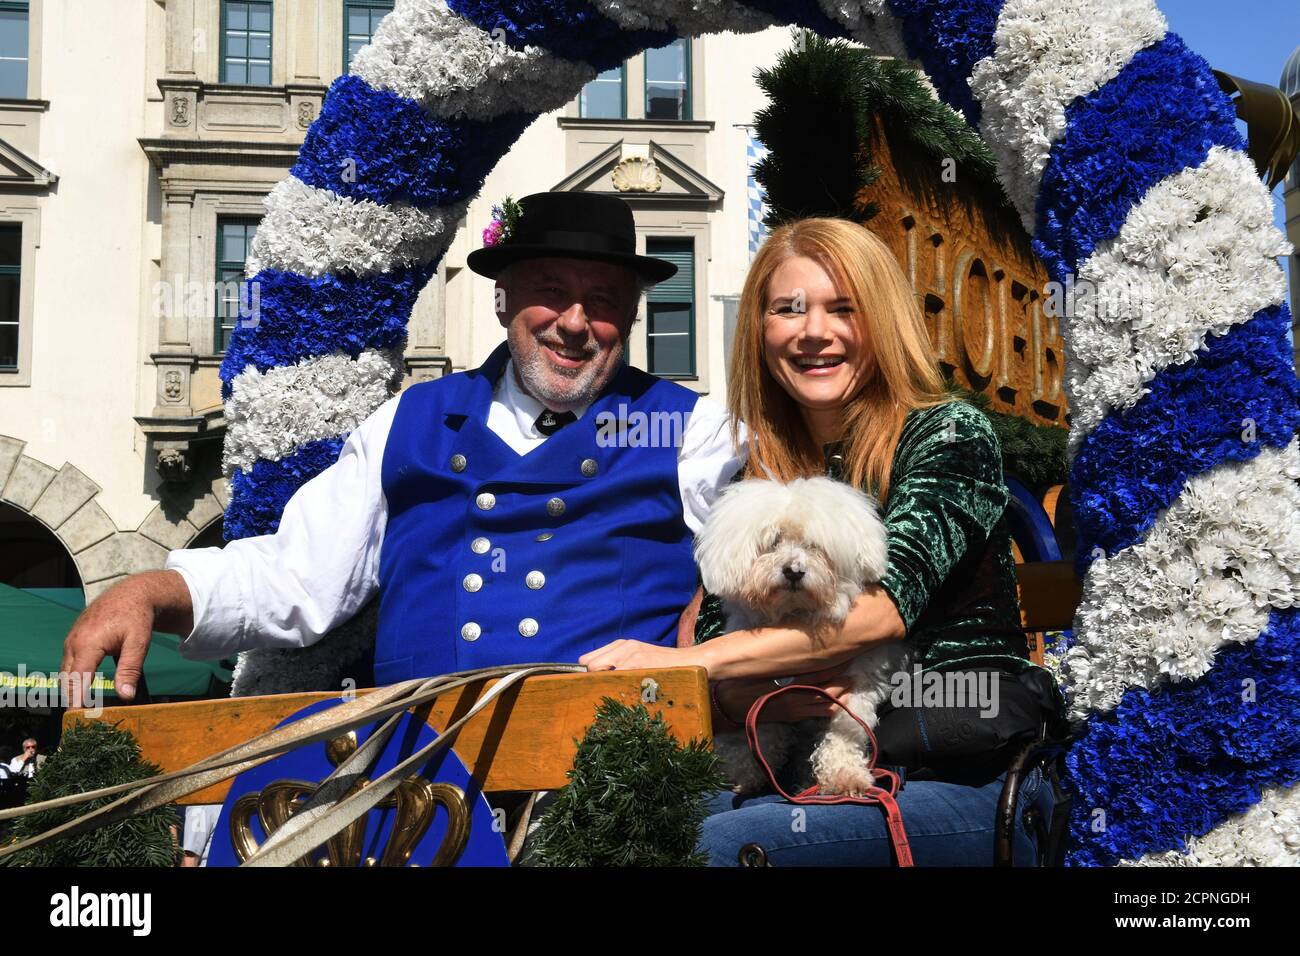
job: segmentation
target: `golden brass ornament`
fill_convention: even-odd
[[[407,865],[414,850],[427,831],[439,805],[448,813],[448,829],[431,865],[448,867],[456,862],[468,842],[471,815],[465,793],[460,787],[447,783],[434,783],[418,775],[411,775],[372,810],[395,810],[394,819],[387,844],[378,860],[367,856],[364,866],[396,867]],[[233,848],[241,863],[250,858],[260,846],[250,824],[255,813],[268,839],[316,793],[318,785],[304,780],[277,780],[258,791],[242,795],[232,807],[230,829]],[[299,858],[293,865],[303,867],[356,867],[362,865],[367,817],[359,817],[325,843],[323,857],[317,851]],[[358,746],[355,732],[330,739],[325,745],[328,759],[335,768],[353,754]],[[361,779],[350,789],[343,799],[371,784]]]

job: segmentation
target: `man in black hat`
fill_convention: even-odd
[[[186,636],[181,648],[188,656],[216,658],[255,648],[310,646],[354,614],[376,591],[380,596],[373,676],[378,684],[488,665],[532,661],[570,661],[622,637],[671,648],[679,615],[697,584],[690,545],[713,499],[741,465],[722,406],[625,364],[624,350],[644,289],[675,274],[672,263],[636,254],[632,210],[617,198],[571,193],[540,193],[523,198],[488,245],[467,257],[473,271],[496,280],[496,309],[508,337],[479,368],[414,385],[379,408],[349,436],[337,462],[299,489],[286,506],[277,533],[230,542],[225,548],[172,551],[163,571],[137,575],[108,591],[89,607],[67,638],[63,671],[93,671],[105,653],[118,656],[117,687],[129,700],[152,629],[163,628]]]
[[[506,239],[471,252],[466,261],[474,272],[497,280],[497,312],[508,335],[509,348],[519,382],[527,393],[555,411],[570,412],[593,402],[623,360],[624,344],[644,289],[677,273],[673,263],[636,254],[634,227],[630,208],[621,199],[576,193],[542,193],[523,198],[519,215]],[[586,294],[582,311],[569,307],[580,289]]]

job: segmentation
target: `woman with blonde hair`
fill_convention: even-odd
[[[826,474],[862,488],[878,500],[889,543],[886,577],[866,587],[837,631],[777,625],[724,633],[720,603],[701,593],[683,615],[681,646],[675,649],[619,640],[580,659],[591,669],[699,665],[709,670],[716,729],[736,729],[754,701],[774,689],[773,679],[796,675],[844,699],[843,664],[878,642],[905,640],[921,673],[972,669],[997,676],[1046,671],[1031,664],[1019,614],[1000,448],[986,415],[947,390],[913,291],[889,248],[863,226],[842,219],[808,218],[775,228],[750,267],[740,298],[728,387],[733,434],[749,448],[743,477],[783,480]],[[714,865],[737,865],[761,847],[761,858],[777,865],[889,865],[892,853],[884,816],[877,808],[849,804],[800,806],[802,825],[791,827],[793,807],[775,794],[748,798],[727,792],[715,799],[700,844]],[[917,865],[986,865],[993,860],[993,829],[1006,764],[978,770],[969,762],[960,779],[938,779],[933,767],[901,765],[906,779],[897,799]],[[763,717],[787,721],[830,716],[836,705],[819,696],[795,692],[773,700]],[[1014,857],[1019,864],[1033,861],[1034,836],[1017,824]],[[1020,810],[1047,790],[1035,771],[1022,789]]]

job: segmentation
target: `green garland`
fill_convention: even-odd
[[[718,759],[705,741],[693,740],[683,748],[671,735],[661,716],[651,716],[643,704],[631,707],[605,697],[578,749],[568,783],[541,819],[530,859],[544,866],[703,866],[707,862],[697,850],[707,798],[727,785],[718,770]]]
[[[64,732],[60,746],[31,780],[26,803],[31,804],[159,775],[160,768],[143,760],[134,736],[104,721],[78,723]],[[40,845],[0,859],[0,863],[13,866],[71,867],[174,866],[176,861],[176,848],[170,828],[180,822],[174,808],[165,806],[128,818],[118,823]],[[11,836],[16,841],[28,839],[114,801],[117,797],[109,796],[91,802],[21,817],[16,820]]]
[[[1033,256],[1028,235],[998,182],[993,154],[961,116],[935,98],[917,70],[901,61],[880,57],[840,39],[828,39],[800,30],[795,47],[782,53],[773,69],[759,71],[755,77],[770,103],[755,114],[755,131],[770,153],[754,167],[754,178],[764,187],[770,211],[764,222],[770,227],[805,216],[832,216],[865,223],[879,213],[869,190],[882,174],[872,159],[882,129],[898,176],[910,190],[944,204],[960,202],[984,218],[991,231],[1024,257]],[[965,188],[953,191],[945,167]]]

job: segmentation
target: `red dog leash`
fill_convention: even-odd
[[[822,688],[806,685],[791,684],[778,688],[755,701],[746,716],[745,729],[749,748],[766,772],[776,792],[791,803],[827,805],[850,803],[881,806],[885,812],[887,827],[899,867],[910,867],[914,865],[901,814],[895,798],[900,785],[898,775],[890,770],[876,767],[878,748],[875,736],[870,727],[847,707]],[[864,797],[842,795],[820,794],[816,785],[793,797],[781,788],[758,743],[757,726],[760,711],[771,699],[781,694],[794,690],[808,691],[821,695],[842,709],[860,725],[867,735],[871,745],[870,768],[877,779],[882,776],[888,780],[888,789],[874,785]]]

